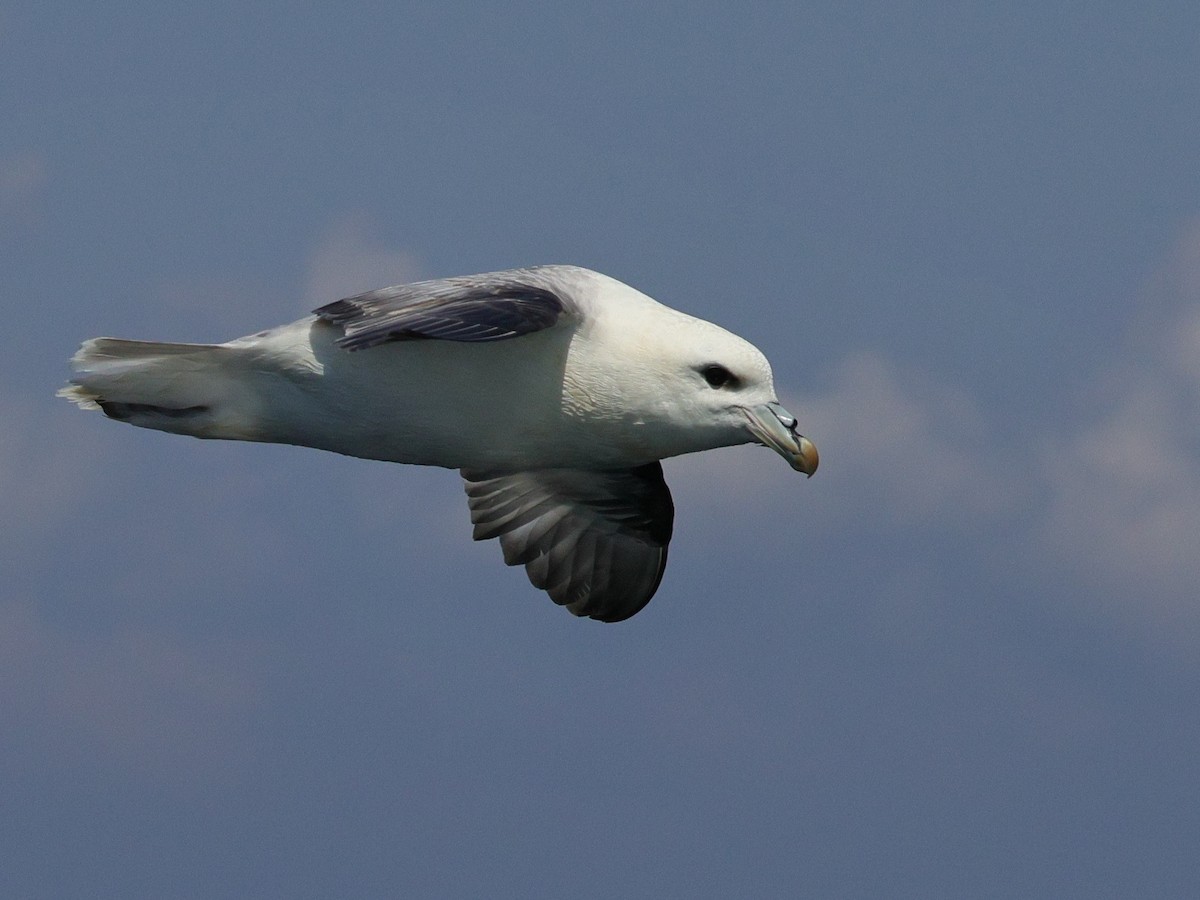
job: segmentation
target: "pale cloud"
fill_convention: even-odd
[[[1000,516],[1012,510],[1022,496],[1021,484],[1005,461],[1006,451],[1000,431],[990,424],[970,396],[923,373],[902,368],[878,353],[858,352],[845,358],[835,372],[831,391],[798,400],[793,405],[830,463],[821,472],[843,485],[836,505],[843,513],[857,518],[882,516],[899,525],[948,521],[957,524]]]
[[[1045,547],[1072,568],[1082,580],[1113,605],[1141,610],[1171,627],[1200,625],[1200,228],[1189,228],[1169,261],[1155,277],[1144,299],[1151,311],[1108,371],[1097,373],[1103,403],[1090,422],[1073,433],[1058,434],[1049,442],[1042,469],[1051,501],[1037,537]]]
[[[373,236],[371,223],[365,215],[356,213],[346,215],[334,221],[321,237],[310,259],[304,295],[310,307],[316,307],[353,294],[419,279],[419,267],[413,256],[407,251],[387,245]]]
[[[41,155],[32,153],[0,160],[0,227],[22,229],[38,222],[41,212],[41,199],[47,182],[48,170],[45,158]]]
[[[1200,613],[1195,597],[1200,597],[1200,471],[1195,452],[1178,433],[1179,409],[1160,392],[1143,386],[1118,399],[1104,417],[1077,433],[1053,443],[1043,465],[1051,499],[1040,535],[1045,544],[1068,559],[1090,582],[1116,580],[1119,585],[1136,593],[1130,601],[1155,604],[1187,594],[1187,606]]]

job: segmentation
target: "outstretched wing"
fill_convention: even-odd
[[[490,477],[485,473],[463,471],[476,541],[498,536],[507,565],[524,564],[531,582],[573,613],[607,622],[623,621],[640,611],[654,595],[664,572],[675,510],[658,462],[623,471],[541,470]]]
[[[349,350],[362,350],[385,342],[427,339],[472,342],[503,340],[553,327],[565,313],[574,312],[573,306],[553,287],[553,279],[540,276],[537,270],[525,269],[435,280],[384,288],[333,302],[314,311],[319,318],[345,330],[337,345]]]

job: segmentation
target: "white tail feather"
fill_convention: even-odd
[[[237,351],[227,345],[167,343],[106,338],[86,340],[70,362],[74,371],[72,382],[57,393],[85,409],[101,409],[109,416],[141,427],[205,437],[245,437],[244,423],[229,420],[240,405],[229,401],[240,394],[235,362]]]

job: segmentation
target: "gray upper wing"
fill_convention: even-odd
[[[574,306],[554,287],[553,280],[534,270],[526,269],[434,280],[384,288],[336,301],[314,311],[320,319],[342,328],[344,332],[337,345],[349,350],[365,349],[385,342],[426,339],[472,342],[503,340],[553,327],[563,315],[574,311]]]
[[[663,577],[673,525],[674,507],[658,462],[623,471],[594,471],[563,469],[539,470],[491,477],[485,473],[463,471],[476,541],[498,536],[507,565],[524,564],[531,582],[573,613],[607,622],[623,621],[641,610],[650,600]]]

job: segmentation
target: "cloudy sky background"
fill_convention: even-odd
[[[1200,192],[1200,8],[1193,3],[1103,4],[621,4],[126,4],[0,4],[0,262],[6,324],[0,336],[0,892],[7,896],[578,896],[1196,896],[1200,884]],[[823,452],[820,474],[806,482],[762,448],[738,448],[667,463],[679,515],[671,565],[655,601],[623,626],[573,620],[501,563],[495,544],[473,544],[458,476],[279,447],[208,443],[118,426],[53,398],[77,342],[92,335],[219,341],[298,317],[317,304],[386,283],[548,262],[590,265],[754,340],[773,360],[779,392]]]

